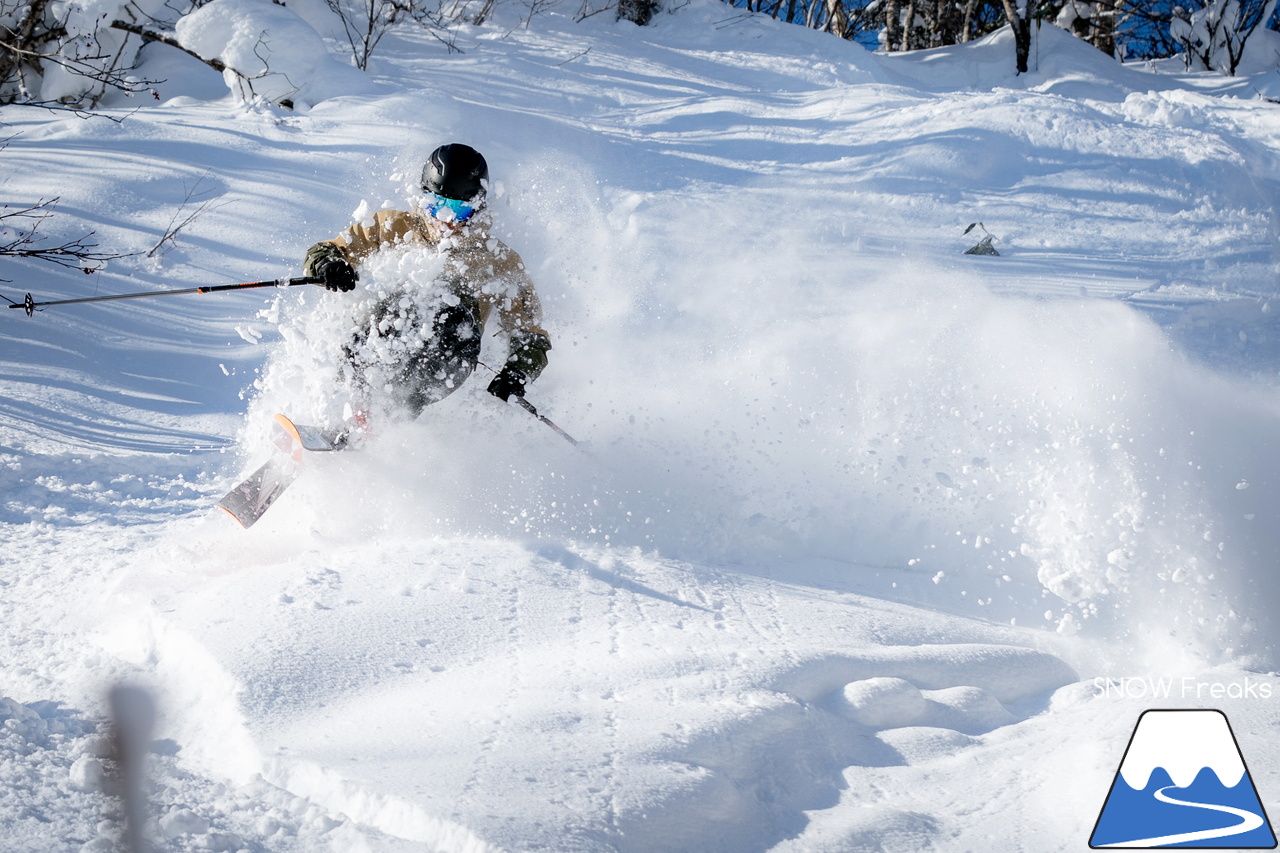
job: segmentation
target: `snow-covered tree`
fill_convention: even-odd
[[[1086,0],[1067,0],[1062,6],[1055,19],[1056,25],[1076,35],[1109,55],[1116,55],[1116,28],[1117,18],[1123,13],[1124,5]]]
[[[841,38],[857,42],[869,48],[892,52],[943,46],[966,42],[990,33],[1004,23],[1001,0],[726,0],[732,4],[788,22],[831,33]]]
[[[1212,70],[1229,75],[1235,74],[1244,56],[1247,43],[1259,28],[1264,28],[1274,14],[1277,0],[1210,0],[1206,5],[1193,11],[1176,6],[1170,26],[1170,35],[1182,48],[1189,69]]]
[[[967,41],[971,35],[965,23],[966,10],[977,3],[968,3],[961,0],[906,0],[893,5],[896,15],[887,8],[885,37],[880,43],[885,50],[911,50],[935,47]]]
[[[642,26],[648,24],[660,7],[658,0],[618,0],[617,11],[617,18],[621,20],[625,19]]]

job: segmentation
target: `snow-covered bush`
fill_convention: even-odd
[[[127,76],[143,41],[114,25],[116,21],[158,20],[175,13],[160,0],[131,0],[125,4],[116,0],[0,0],[0,104],[17,102],[54,103],[93,107],[110,91],[121,90],[129,92],[147,89],[150,83]]]
[[[1274,14],[1277,0],[1211,0],[1201,8],[1191,12],[1180,6],[1175,8],[1170,26],[1170,35],[1183,49],[1188,68],[1195,70],[1211,70],[1234,76],[1245,57],[1246,48],[1255,32],[1263,30]]]
[[[181,18],[175,25],[177,41],[186,50],[207,59],[218,59],[224,66],[223,75],[229,88],[244,101],[259,99],[290,105],[309,105],[336,95],[366,93],[372,90],[372,85],[360,71],[338,61],[328,53],[323,40],[315,30],[290,9],[267,0],[213,0]]]
[[[158,41],[191,54],[223,73],[230,89],[245,100],[264,99],[276,103],[308,103],[341,94],[369,92],[370,84],[359,72],[329,56],[323,39],[292,10],[268,0],[123,0],[0,0],[0,102],[59,104],[94,109],[111,91],[137,92],[153,85],[131,73],[146,41]]]

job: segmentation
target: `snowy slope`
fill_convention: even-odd
[[[340,231],[356,210],[401,205],[427,152],[444,140],[474,143],[490,159],[496,231],[522,254],[539,286],[556,349],[530,399],[589,446],[583,454],[476,383],[357,454],[318,459],[263,521],[246,533],[210,509],[220,494],[266,455],[270,412],[315,418],[331,403],[315,392],[333,342],[323,334],[339,297],[312,289],[117,302],[4,316],[0,379],[4,546],[0,556],[0,835],[7,850],[107,849],[118,828],[99,728],[106,686],[122,678],[147,684],[162,711],[153,759],[153,831],[170,850],[1064,850],[1084,847],[1137,717],[1167,685],[1161,706],[1220,707],[1230,716],[1262,801],[1275,812],[1280,766],[1262,747],[1277,720],[1275,581],[1280,342],[1274,324],[1278,108],[1250,95],[1273,84],[1122,68],[1051,27],[1040,32],[1034,72],[1015,78],[1005,34],[961,48],[887,57],[709,2],[685,5],[647,29],[551,13],[462,31],[459,53],[405,34],[374,57],[372,88],[295,111],[236,103],[215,74],[153,44],[143,72],[165,78],[158,104],[118,104],[120,122],[6,107],[2,186],[10,202],[62,197],[52,228],[122,251],[150,249],[194,186],[215,202],[159,257],[123,259],[96,276],[9,265],[0,294],[51,299],[293,275],[308,244]],[[999,259],[962,255],[984,233],[996,236]]]

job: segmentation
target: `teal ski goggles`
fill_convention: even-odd
[[[441,221],[459,223],[467,221],[479,207],[469,202],[445,197],[435,193],[428,193],[425,208],[432,217]]]

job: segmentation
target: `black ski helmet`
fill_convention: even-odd
[[[483,182],[488,180],[488,170],[486,161],[480,153],[469,146],[459,143],[451,143],[439,147],[431,154],[423,168],[421,183],[424,191],[435,193],[446,198],[462,201],[470,201],[483,193],[485,189]]]

